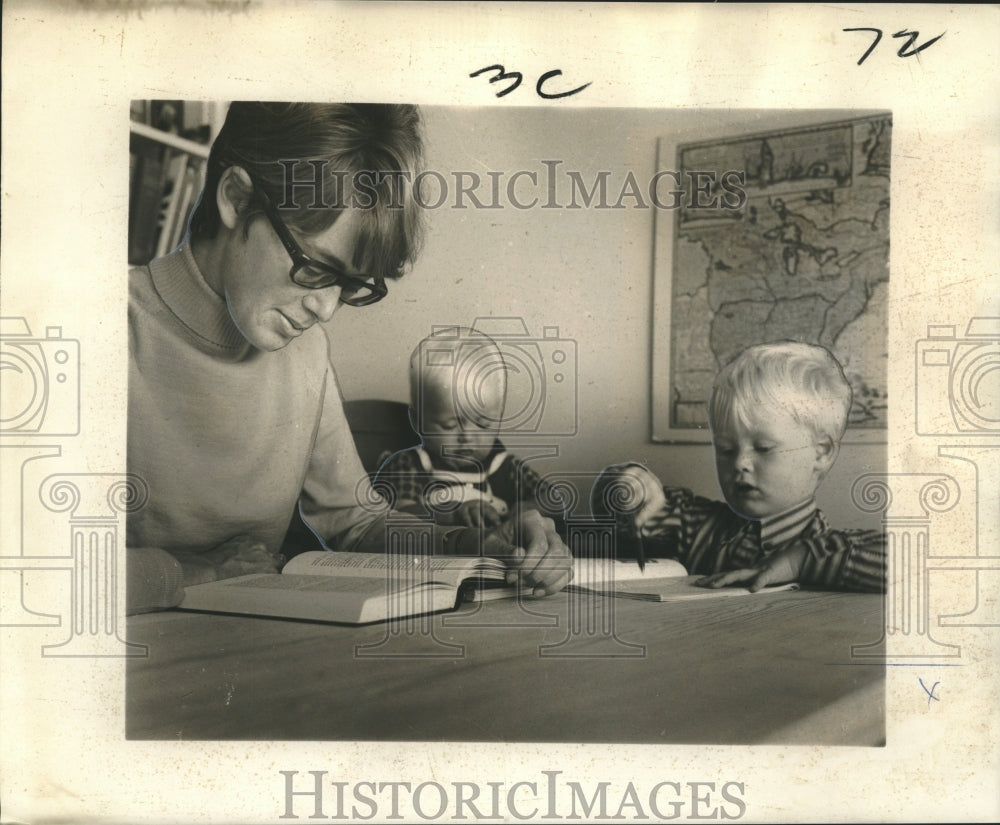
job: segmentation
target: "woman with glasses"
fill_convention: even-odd
[[[128,519],[128,611],[134,613],[178,605],[185,585],[280,568],[282,544],[294,513],[332,550],[386,552],[384,517],[371,508],[372,494],[347,424],[320,323],[329,321],[342,304],[359,309],[387,296],[386,282],[399,277],[414,259],[420,238],[421,218],[412,190],[423,158],[418,109],[402,105],[233,103],[209,156],[205,186],[190,221],[189,234],[177,250],[129,273],[130,354],[127,467],[149,486],[148,504]],[[550,522],[532,512],[517,526],[522,549],[513,547],[514,530],[486,536],[485,553],[503,557],[537,596],[556,592],[569,581],[569,554]],[[446,534],[436,552],[479,554],[478,533],[460,530]]]

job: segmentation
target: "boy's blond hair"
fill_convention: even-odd
[[[717,429],[733,416],[745,426],[749,423],[757,406],[770,405],[786,410],[798,424],[808,427],[818,439],[828,439],[835,443],[839,442],[846,428],[852,401],[852,391],[841,366],[834,356],[822,346],[792,341],[781,341],[752,346],[744,350],[719,372],[714,382],[709,402],[709,421],[713,430]]]

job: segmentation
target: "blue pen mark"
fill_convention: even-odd
[[[927,703],[929,709],[931,700],[940,701],[940,697],[936,695],[934,691],[941,682],[939,680],[933,684],[929,690],[923,682],[921,677],[917,679],[927,695]]]

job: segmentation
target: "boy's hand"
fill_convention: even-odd
[[[612,497],[628,508],[628,514],[618,513],[618,525],[625,535],[632,537],[649,536],[655,527],[655,518],[663,509],[666,502],[661,482],[653,473],[643,466],[635,464],[629,464],[615,468],[608,481],[617,491]],[[605,490],[601,495],[606,495],[611,491]]]
[[[774,553],[752,568],[717,573],[700,579],[695,582],[698,586],[717,588],[738,584],[746,586],[753,593],[764,587],[798,581],[807,551],[801,544],[794,543],[789,547]]]
[[[520,577],[525,593],[537,597],[551,595],[563,589],[572,578],[572,558],[568,548],[557,533],[553,520],[544,517],[536,510],[530,510],[521,514],[515,523],[511,520],[485,536],[484,553],[504,561],[508,567],[507,582],[513,585]],[[516,534],[511,528],[516,526]]]

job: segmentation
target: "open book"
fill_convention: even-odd
[[[462,587],[474,587],[481,581],[504,581],[506,568],[501,561],[484,557],[422,556],[313,551],[294,556],[279,574],[254,574],[186,587],[180,609],[301,619],[352,624],[360,624],[455,608]]]
[[[664,602],[746,595],[752,593],[748,588],[736,586],[717,588],[698,587],[695,582],[704,577],[700,575],[688,575],[687,569],[678,561],[671,559],[648,559],[642,571],[635,561],[592,558],[579,558],[574,560],[574,577],[567,589],[578,592],[650,601]],[[763,588],[758,593],[798,589],[798,584],[791,583]]]
[[[678,560],[663,558],[648,559],[642,571],[635,560],[619,560],[577,557],[573,561],[573,579],[566,589],[568,592],[662,602],[750,595],[751,591],[747,587],[731,586],[720,588],[699,587],[694,583],[705,577],[701,575],[689,575],[687,569]],[[463,591],[463,600],[476,602],[515,597],[519,595],[518,587],[505,585],[502,581],[487,581],[481,586]],[[796,583],[790,583],[762,588],[758,593],[800,589]]]

